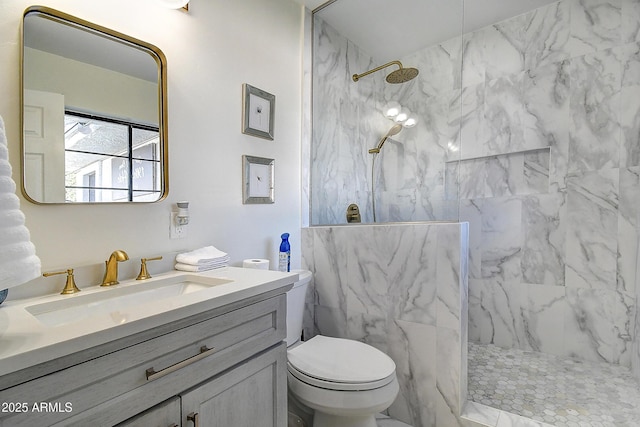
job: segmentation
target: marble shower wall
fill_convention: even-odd
[[[363,341],[385,352],[396,362],[401,393],[389,410],[391,416],[412,425],[427,427],[459,425],[458,414],[466,399],[467,285],[467,248],[468,227],[466,223],[415,223],[405,224],[312,227],[303,229],[303,266],[314,273],[315,291],[315,328],[317,333]]]
[[[364,222],[370,222],[370,156],[367,151],[390,126],[377,109],[388,100],[397,100],[419,114],[421,124],[390,139],[377,161],[377,214],[380,221],[460,220],[470,222],[469,301],[469,336],[472,341],[632,366],[640,380],[640,316],[636,316],[639,288],[637,284],[640,189],[640,0],[563,0],[401,58],[404,65],[420,68],[419,77],[402,85],[383,84],[384,73],[376,73],[354,84],[349,76],[380,64],[316,18],[314,82],[314,132],[312,148],[311,224],[344,224],[344,210],[351,201],[360,204]]]
[[[470,223],[469,336],[472,341],[632,366],[633,343],[638,333],[635,324],[637,289],[638,208],[640,200],[640,2],[628,0],[564,0],[466,35],[461,95],[465,107],[461,129],[462,162],[448,166],[460,186],[460,219]]]
[[[445,220],[457,220],[457,199],[455,189],[450,187],[445,198],[445,161],[452,157],[448,149],[452,140],[458,137],[458,114],[455,105],[450,105],[455,93],[453,81],[459,81],[461,40],[454,40],[424,51],[419,58],[402,59],[404,66],[416,66],[421,70],[418,78],[400,85],[391,85],[385,82],[386,71],[374,73],[353,82],[351,76],[374,68],[384,62],[372,57],[319,18],[314,17],[313,123],[311,151],[311,225],[346,224],[345,212],[350,203],[358,203],[364,223],[372,223],[372,168],[373,156],[367,150],[374,147],[395,123],[382,116],[382,107],[387,101],[394,100],[411,109],[420,120],[416,127],[402,130],[399,134],[388,139],[382,151],[375,159],[376,211],[378,222]]]
[[[363,222],[372,222],[370,191],[371,156],[368,152],[386,132],[384,119],[379,112],[380,104],[375,95],[382,92],[383,79],[377,73],[367,77],[355,84],[350,76],[378,66],[373,59],[319,18],[314,17],[313,126],[311,153],[311,185],[310,189],[311,209],[311,224],[333,224],[346,223],[346,210],[350,203],[357,203],[360,207]]]

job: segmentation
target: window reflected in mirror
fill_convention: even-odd
[[[71,112],[66,112],[65,117],[65,202],[105,202],[154,201],[158,199],[161,192],[160,143],[158,128],[129,122]]]

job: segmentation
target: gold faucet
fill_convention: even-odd
[[[148,258],[142,258],[141,261],[141,267],[140,272],[136,279],[137,280],[145,280],[151,278],[151,276],[148,272],[146,263],[148,262],[146,261],[161,260],[163,256],[158,256],[160,257]]]
[[[80,292],[75,283],[74,276],[74,269],[68,269],[64,271],[54,272],[47,272],[43,273],[43,277],[48,277],[54,275],[67,274],[66,284],[61,294],[66,295],[75,293]]]
[[[109,286],[118,284],[118,262],[125,261],[129,259],[128,255],[122,250],[117,250],[112,253],[107,261],[105,261],[106,269],[104,277],[101,286]]]

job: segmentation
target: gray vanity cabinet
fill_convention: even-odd
[[[72,405],[72,410],[67,412],[12,414],[0,413],[0,427],[67,426],[137,426],[152,427],[187,426],[286,427],[286,344],[282,341],[286,336],[286,297],[283,289],[274,291],[230,304],[86,350],[65,359],[67,366],[61,366],[59,360],[0,378],[0,401],[31,402],[58,402]]]
[[[180,423],[181,409],[179,397],[175,397],[167,401],[157,405],[149,410],[124,422],[117,425],[116,427],[179,427]]]
[[[232,370],[182,395],[182,426],[193,427],[219,427],[223,426],[250,427],[270,427],[285,426],[287,417],[286,402],[286,393],[278,393],[277,390],[286,389],[286,352],[286,344],[282,345],[246,362]]]
[[[117,427],[220,427],[224,426],[245,427],[277,427],[286,425],[286,393],[279,393],[278,390],[286,390],[286,368],[283,362],[286,358],[286,347],[284,343],[251,359],[168,401],[162,403],[116,426]]]

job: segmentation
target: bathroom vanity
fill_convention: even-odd
[[[109,293],[116,289],[89,289],[73,296],[50,296],[8,303],[0,308],[0,405],[0,426],[144,426],[286,426],[286,320],[286,292],[297,278],[297,274],[227,267],[223,269],[197,274],[171,273],[139,283],[131,281],[118,284],[119,294],[109,302]],[[155,287],[160,297],[151,297],[146,293]],[[166,289],[171,289],[175,295],[167,296]],[[137,301],[135,295],[142,295],[143,301]]]

